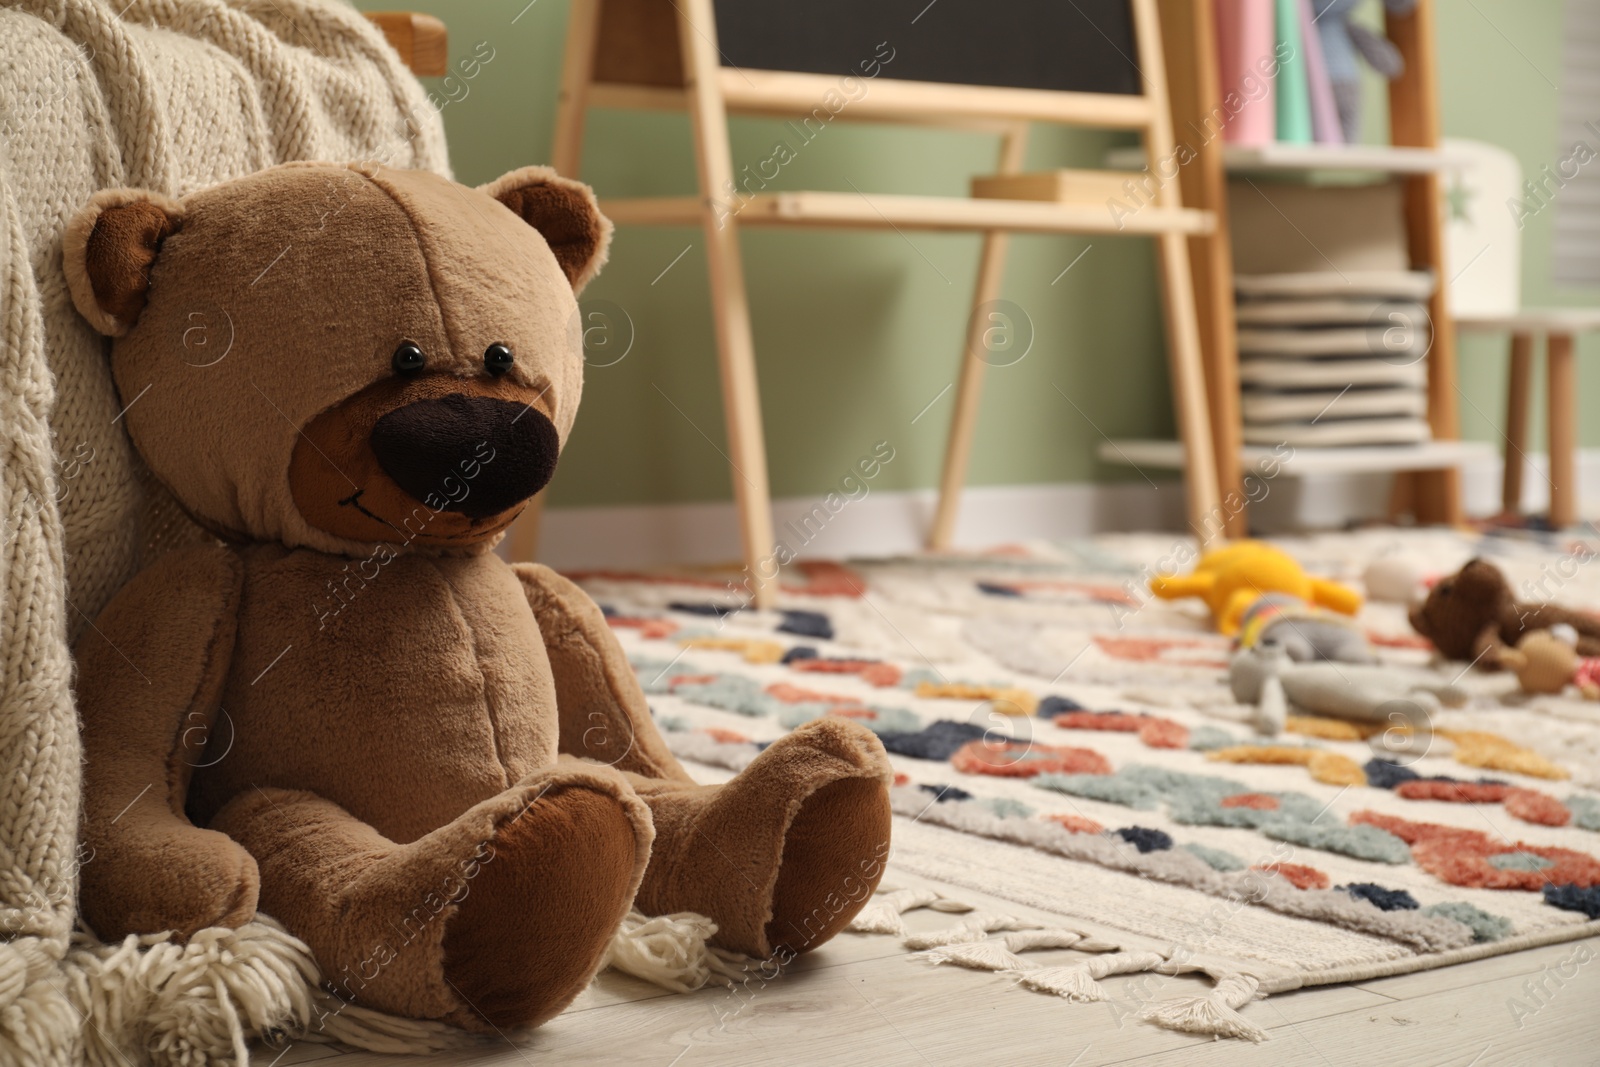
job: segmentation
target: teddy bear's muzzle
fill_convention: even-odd
[[[454,511],[475,520],[499,515],[536,494],[552,477],[560,449],[559,433],[548,418],[532,406],[494,397],[458,393],[406,404],[378,418],[370,437],[370,446],[384,472],[409,495],[436,511]]]

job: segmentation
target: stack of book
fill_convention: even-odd
[[[1400,188],[1395,184],[1322,188],[1237,182],[1230,185],[1229,207],[1234,249],[1243,433],[1245,443],[1264,446],[1321,447],[1409,444],[1428,440],[1426,381],[1432,333],[1426,305],[1435,284],[1430,273],[1408,270]]]
[[[1223,133],[1228,142],[1246,145],[1261,145],[1273,142],[1339,144],[1351,139],[1342,128],[1321,34],[1336,31],[1334,25],[1319,26],[1310,0],[1216,0],[1218,68],[1222,101],[1228,117]]]

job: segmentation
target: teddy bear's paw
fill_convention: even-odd
[[[820,945],[842,930],[871,897],[888,858],[891,816],[887,792],[893,775],[880,741],[869,731],[845,719],[823,718],[807,724],[769,746],[737,778],[718,788],[641,790],[655,817],[657,846],[640,892],[640,909],[654,914],[693,910],[711,917],[720,927],[713,943],[756,957],[786,959]]]
[[[591,980],[613,935],[630,906],[651,841],[650,817],[636,799],[578,782],[543,789],[531,802],[500,824],[483,850],[484,859],[444,933],[444,977],[463,1003],[450,1013],[449,1021],[473,1031],[507,1030],[538,1025],[564,1009]]]

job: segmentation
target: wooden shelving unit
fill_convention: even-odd
[[[1236,146],[1202,135],[1221,107],[1216,68],[1214,0],[1159,0],[1176,140],[1194,149],[1194,157],[1178,171],[1184,205],[1214,214],[1215,228],[1189,237],[1211,410],[1211,423],[1220,490],[1225,501],[1242,499],[1242,476],[1262,455],[1242,444],[1239,397],[1237,328],[1232,293],[1232,257],[1227,208],[1227,174],[1298,171],[1367,171],[1396,175],[1403,183],[1410,267],[1430,271],[1438,281],[1428,306],[1434,337],[1428,360],[1429,421],[1434,441],[1422,445],[1387,448],[1297,449],[1285,473],[1324,471],[1395,471],[1391,514],[1412,513],[1420,523],[1458,523],[1463,520],[1458,467],[1490,449],[1460,442],[1454,323],[1448,310],[1440,175],[1453,164],[1440,147],[1435,18],[1436,0],[1420,0],[1410,15],[1386,17],[1386,31],[1405,59],[1405,74],[1389,84],[1390,145],[1300,145]],[[1108,462],[1165,467],[1184,452],[1175,442],[1119,442],[1100,450]],[[1243,504],[1227,509],[1227,533],[1242,536],[1248,527]],[[1142,149],[1112,153],[1112,167],[1143,166]]]

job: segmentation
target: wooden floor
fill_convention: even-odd
[[[1156,1028],[1137,1019],[1142,999],[1163,1000],[1206,988],[1200,979],[1128,976],[1103,980],[1113,1000],[1083,1005],[1020,990],[1000,976],[913,961],[894,937],[843,934],[764,986],[755,981],[736,993],[720,987],[678,996],[614,972],[605,974],[564,1015],[517,1041],[495,1039],[468,1051],[408,1058],[349,1053],[307,1042],[256,1051],[255,1064],[279,1067],[316,1062],[322,1067],[549,1067],[553,1065],[639,1065],[643,1067],[766,1067],[791,1064],[878,1067],[966,1067],[970,1065],[1197,1067],[1220,1064],[1391,1067],[1543,1067],[1600,1064],[1600,938],[1564,943],[1453,967],[1360,983],[1287,992],[1246,1006],[1242,1014],[1271,1035],[1267,1042],[1215,1041]],[[977,905],[1052,923],[1049,915],[963,890],[950,894]],[[957,917],[919,910],[905,916],[912,931],[949,926]],[[1068,954],[1030,953],[1041,965],[1064,961]],[[896,875],[892,865],[888,877],[898,886],[934,883]]]

